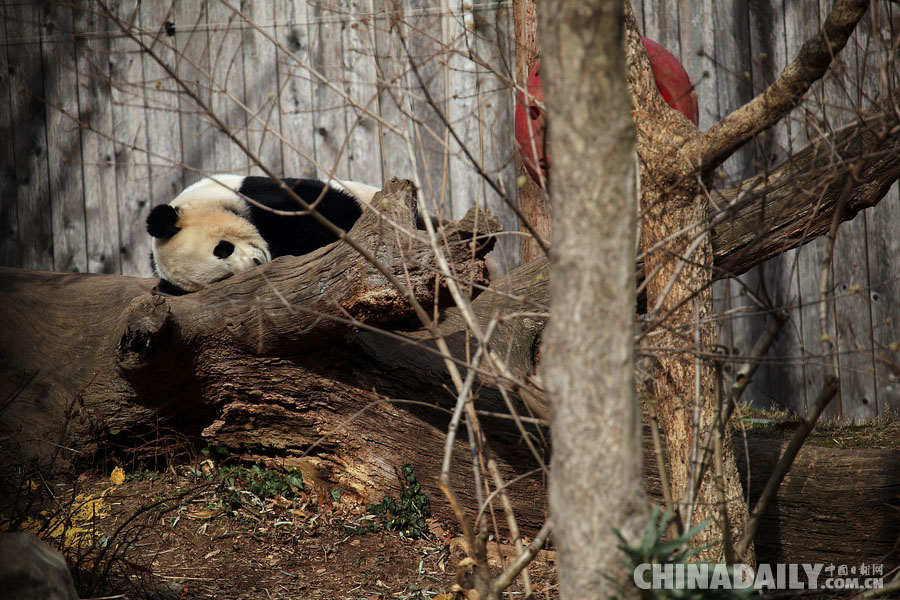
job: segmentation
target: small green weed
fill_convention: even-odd
[[[301,471],[295,468],[290,468],[285,472],[267,469],[258,462],[248,468],[241,465],[216,465],[213,459],[227,459],[231,454],[227,447],[210,445],[201,450],[202,454],[210,459],[202,469],[188,467],[186,471],[187,476],[214,482],[218,480],[219,484],[215,500],[207,504],[208,509],[220,508],[229,513],[242,506],[261,506],[266,499],[279,497],[292,502],[300,498],[300,494],[304,489]]]
[[[288,469],[286,473],[265,469],[258,462],[248,469],[242,466],[234,466],[220,467],[217,474],[227,492],[227,500],[231,505],[236,506],[244,503],[242,496],[245,491],[260,499],[273,498],[277,496],[290,500],[296,499],[304,487],[300,471],[296,469]]]
[[[422,491],[413,472],[411,465],[407,464],[401,468],[401,485],[402,489],[399,501],[389,497],[384,497],[380,503],[369,505],[368,509],[377,519],[370,523],[374,532],[382,528],[392,531],[399,531],[402,535],[415,539],[427,536],[428,532],[426,520],[430,515],[430,500]]]
[[[149,469],[145,469],[143,470],[135,471],[126,475],[126,481],[154,480],[160,478],[160,473]]]
[[[646,533],[640,544],[632,546],[628,544],[619,531],[614,531],[620,542],[619,548],[628,556],[628,567],[632,572],[641,564],[685,564],[697,553],[715,544],[710,544],[697,548],[691,548],[690,539],[708,526],[712,521],[706,521],[695,526],[675,540],[665,541],[664,535],[672,514],[668,511],[661,514],[659,507],[654,506],[650,518],[650,523]],[[681,600],[704,600],[708,599],[735,600],[747,598],[756,591],[752,587],[745,589],[647,589],[640,591],[640,598],[647,600],[677,599]],[[623,594],[630,597],[634,594]]]
[[[209,444],[200,451],[205,457],[213,459],[217,457],[220,459],[228,458],[230,455],[230,449],[226,446]]]

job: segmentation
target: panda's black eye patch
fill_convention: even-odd
[[[227,258],[233,254],[235,248],[233,243],[223,240],[218,243],[213,252],[215,256],[221,259]]]

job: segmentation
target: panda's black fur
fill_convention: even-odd
[[[268,243],[273,258],[286,255],[303,255],[339,239],[309,215],[285,217],[250,204],[250,219]],[[314,179],[288,179],[282,180],[299,198],[316,207],[317,212],[345,231],[349,230],[363,213],[358,201],[346,191],[327,186],[325,182]],[[282,211],[299,211],[304,210],[275,181],[265,177],[246,177],[240,187],[239,193],[271,209]]]
[[[337,237],[308,214],[294,216],[274,213],[248,202],[247,198],[260,205],[278,211],[296,212],[305,210],[276,181],[266,177],[219,175],[201,181],[187,188],[169,204],[154,207],[147,217],[147,231],[154,238],[150,261],[155,275],[160,277],[159,291],[174,294],[193,292],[211,283],[283,255],[303,255],[336,241]],[[320,214],[345,231],[349,230],[362,214],[361,202],[369,202],[380,188],[354,183],[340,185],[315,179],[288,179],[281,180]]]

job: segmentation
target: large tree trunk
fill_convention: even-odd
[[[699,545],[716,544],[703,552],[702,558],[713,561],[733,560],[722,543],[726,536],[723,521],[719,517],[718,498],[712,469],[707,469],[695,497],[690,483],[693,470],[698,465],[697,448],[708,437],[717,414],[716,375],[712,363],[700,357],[714,351],[718,337],[712,300],[713,252],[711,237],[706,229],[707,201],[700,193],[697,177],[692,176],[693,165],[701,163],[699,155],[685,156],[680,149],[700,131],[680,113],[670,109],[661,100],[629,8],[628,25],[631,67],[629,71],[634,108],[644,116],[636,121],[641,170],[642,218],[641,245],[644,252],[649,328],[654,330],[653,346],[660,349],[652,357],[651,398],[664,431],[667,465],[672,496],[686,528],[709,519],[713,522],[693,540]],[[727,502],[728,537],[736,541],[743,531],[747,509],[733,454],[726,438],[723,460],[724,491]],[[754,563],[751,549],[744,562]]]
[[[717,544],[700,554],[701,559],[754,561],[752,545],[743,556],[732,556],[731,542],[740,538],[748,512],[726,430],[721,473],[706,469],[698,479],[696,469],[703,469],[704,445],[712,436],[722,394],[717,397],[717,376],[709,356],[715,356],[718,337],[710,283],[715,279],[715,254],[708,219],[709,209],[704,178],[753,135],[778,121],[801,101],[809,86],[822,76],[836,53],[840,52],[866,8],[864,0],[840,0],[824,24],[822,32],[807,42],[795,60],[765,92],[703,134],[661,99],[629,6],[627,12],[629,75],[637,127],[637,144],[641,167],[642,219],[641,245],[644,250],[648,314],[647,325],[653,334],[652,397],[665,434],[667,460],[673,500],[678,504],[686,527],[709,519],[714,523],[694,539],[698,545]],[[789,165],[788,172],[802,173],[825,193],[840,189],[839,176],[827,177],[813,169],[815,157],[799,160],[808,171],[791,170],[799,165]],[[765,197],[770,198],[768,182],[760,179],[754,186],[766,188]],[[744,237],[754,250],[760,249],[752,235]],[[783,170],[777,177],[782,182],[789,177]],[[874,136],[892,137],[885,131]],[[853,177],[843,170],[843,178]]]
[[[626,554],[619,550],[619,536],[635,544],[648,525],[649,506],[641,481],[640,412],[634,389],[634,342],[636,198],[636,176],[633,156],[635,140],[625,73],[625,49],[621,0],[585,3],[580,0],[559,0],[541,5],[542,65],[550,130],[555,148],[551,194],[555,201],[551,263],[551,317],[544,343],[543,381],[550,395],[553,450],[550,478],[550,511],[559,563],[560,598],[611,597],[631,588]]]

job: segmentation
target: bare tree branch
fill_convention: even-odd
[[[701,161],[701,173],[707,174],[717,167],[756,134],[774,125],[800,103],[808,89],[825,74],[834,58],[844,47],[868,7],[869,0],[838,0],[819,33],[805,42],[794,61],[784,69],[774,83],[752,100],[718,122],[696,139],[689,142],[684,149],[686,156],[699,156]]]
[[[769,175],[750,178],[733,188],[713,192],[714,203],[723,208],[722,213],[711,212],[712,242],[718,275],[737,275],[787,250],[807,243],[827,233],[848,179],[853,182],[841,217],[842,221],[850,220],[862,210],[877,204],[900,177],[900,126],[892,106],[879,111],[863,115],[856,121],[827,136],[813,141]],[[862,157],[866,158],[864,166],[855,178],[850,173],[850,166]],[[895,94],[892,103],[900,102],[900,94]]]

